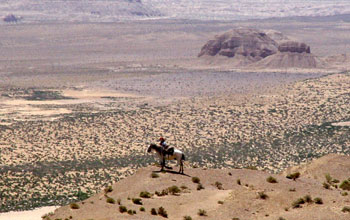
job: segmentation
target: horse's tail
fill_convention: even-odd
[[[182,160],[184,161],[185,159],[185,155],[183,153],[181,159]]]

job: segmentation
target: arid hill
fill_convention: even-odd
[[[199,52],[198,57],[207,56],[222,56],[232,58],[236,60],[239,59],[243,59],[247,60],[251,62],[255,62],[260,60],[277,52],[277,43],[269,37],[263,32],[258,30],[246,28],[238,28],[227,32],[221,35],[217,35],[213,40],[209,40],[202,48],[200,54]]]
[[[283,35],[281,32],[270,30],[266,32],[254,29],[246,28],[238,28],[216,36],[213,40],[209,40],[202,48],[197,57],[205,57],[209,63],[215,63],[222,62],[224,58],[226,63],[230,63],[234,66],[238,67],[247,66],[257,68],[271,69],[290,68],[318,68],[326,66],[320,59],[311,53],[310,46],[304,43],[293,40]]]
[[[161,215],[165,213],[168,219],[192,219],[238,219],[242,220],[261,219],[275,220],[279,219],[298,220],[303,219],[314,220],[318,219],[339,220],[349,219],[350,215],[346,207],[350,206],[350,199],[347,191],[339,188],[340,183],[335,183],[327,189],[322,182],[327,180],[310,178],[311,173],[321,173],[326,172],[337,177],[349,177],[350,163],[350,156],[329,155],[323,158],[318,159],[305,166],[299,178],[292,179],[286,178],[286,174],[278,175],[272,175],[263,171],[247,169],[216,169],[189,168],[185,170],[186,175],[180,175],[172,172],[162,173],[156,172],[160,169],[156,167],[149,167],[140,169],[134,175],[124,179],[94,196],[82,202],[65,206],[46,216],[46,219],[92,219],[96,220],[109,219],[164,219]],[[150,214],[153,207],[159,214],[157,215]]]

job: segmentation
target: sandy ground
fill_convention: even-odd
[[[0,220],[39,220],[43,219],[41,217],[46,214],[54,211],[54,210],[58,208],[57,206],[52,206],[48,207],[42,207],[34,210],[28,211],[23,211],[13,212],[15,211],[4,213],[0,213]]]

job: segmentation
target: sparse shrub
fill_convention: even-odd
[[[259,169],[255,166],[249,165],[251,166],[246,167],[246,169],[254,170],[258,170]]]
[[[238,185],[241,185],[241,181],[242,180],[238,179],[236,181]]]
[[[207,216],[207,212],[205,210],[201,209],[199,209],[197,214],[200,216]]]
[[[155,191],[157,192],[154,193],[158,196],[164,196],[169,194],[168,189],[163,189],[162,192]]]
[[[263,199],[264,200],[268,198],[268,195],[263,192],[258,192],[258,198]]]
[[[284,208],[285,211],[289,211],[289,208],[287,207]]]
[[[344,212],[346,212],[350,213],[350,207],[349,206],[345,206],[344,208],[343,206],[342,212],[346,213]]]
[[[71,209],[78,209],[81,207],[76,203],[71,203],[70,206]]]
[[[144,191],[140,192],[140,195],[138,195],[142,198],[151,198],[152,196],[152,194],[147,191]]]
[[[235,217],[233,218],[231,219],[233,220],[241,220],[239,218]]]
[[[318,197],[314,198],[315,205],[316,204],[323,204],[323,200],[321,198]]]
[[[131,210],[129,210],[126,212],[130,215],[133,215],[134,213],[134,211],[130,209]]]
[[[183,220],[192,220],[192,217],[188,216],[184,216]]]
[[[105,194],[106,194],[113,191],[113,190],[112,186],[109,186],[104,189]]]
[[[140,207],[140,211],[143,212],[145,212],[145,208],[144,207]]]
[[[124,213],[127,212],[127,208],[124,206],[119,206],[119,209],[120,213]]]
[[[203,185],[200,183],[197,185],[197,189],[198,191],[204,189],[205,189]]]
[[[224,202],[222,201],[218,201],[218,204],[224,204]]]
[[[158,178],[160,176],[156,173],[152,172],[151,174],[151,178]]]
[[[188,189],[188,187],[184,185],[183,185],[179,187],[183,190]]]
[[[157,212],[155,208],[152,208],[150,212],[151,212],[152,215],[157,215]]]
[[[175,185],[174,185],[168,188],[168,192],[172,195],[176,195],[182,191]]]
[[[120,205],[121,205],[121,199],[119,197],[117,200],[117,204]]]
[[[295,181],[296,179],[300,177],[300,173],[298,172],[294,172],[296,173],[288,174],[286,177],[286,178],[291,179]]]
[[[132,202],[137,205],[142,205],[142,199],[138,198],[134,198],[133,197]]]
[[[350,181],[346,180],[345,180],[338,186],[343,190],[345,190],[350,191]]]
[[[275,178],[271,176],[269,176],[266,180],[267,182],[272,183],[278,183],[276,179],[277,178]]]
[[[192,182],[195,183],[200,183],[200,179],[197,177],[192,177]]]
[[[330,189],[330,184],[329,184],[325,182],[324,181],[323,186],[325,189]]]
[[[108,198],[107,197],[106,202],[111,204],[115,204],[115,200],[112,198]]]
[[[216,180],[215,185],[219,190],[223,190],[222,183],[217,181]]]
[[[158,210],[158,215],[159,215],[166,218],[168,217],[168,215],[166,211],[163,207],[159,207]]]
[[[300,198],[298,199],[292,203],[292,207],[295,208],[300,208],[302,203],[303,205],[305,202],[303,198]]]
[[[332,178],[328,172],[326,175],[325,173],[325,176],[327,183],[331,183],[332,179]]]
[[[281,217],[279,217],[278,220],[287,220],[285,218]]]
[[[304,201],[307,203],[312,203],[313,201],[310,195],[306,195],[305,197],[304,195]]]
[[[290,188],[289,191],[291,192],[295,192],[297,190],[294,188]]]
[[[230,176],[232,176],[232,173],[230,172],[227,174]]]
[[[349,194],[346,192],[342,192],[341,195],[343,196],[347,196]]]

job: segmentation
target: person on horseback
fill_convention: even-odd
[[[159,142],[160,140],[160,145],[163,149],[164,150],[166,151],[167,150],[169,146],[166,144],[165,139],[166,138],[160,137]]]
[[[163,156],[163,160],[162,162],[165,167],[165,156],[167,152],[167,150],[169,146],[166,144],[165,139],[166,138],[161,137],[159,138],[161,149],[162,147],[162,152],[161,152]]]

